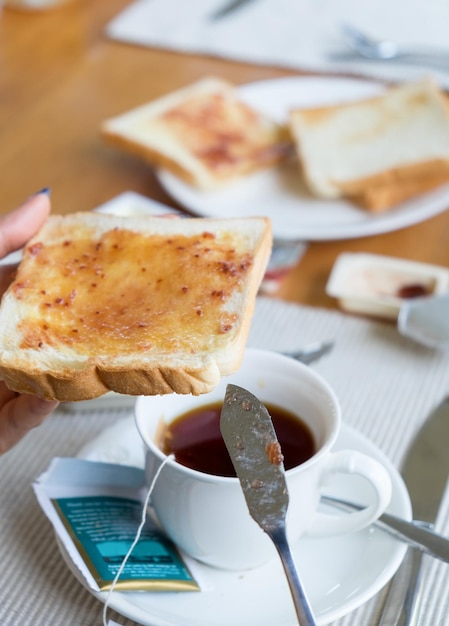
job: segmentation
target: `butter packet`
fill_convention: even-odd
[[[147,516],[139,540],[129,556],[117,581],[114,580],[134,540],[142,518],[142,510],[146,487],[144,470],[135,467],[67,458],[55,458],[46,472],[37,478],[33,485],[35,493],[40,505],[52,524],[64,550],[91,589],[95,591],[108,591],[114,583],[114,589],[122,591],[197,591],[201,589],[177,549],[151,518]]]

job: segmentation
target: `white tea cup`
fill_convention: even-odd
[[[263,402],[286,410],[307,424],[315,442],[315,452],[308,460],[286,471],[289,500],[287,519],[287,534],[291,546],[305,532],[319,536],[356,532],[376,520],[388,505],[391,495],[391,483],[389,473],[377,460],[356,450],[332,451],[341,427],[341,412],[339,402],[329,385],[309,367],[290,358],[270,351],[247,349],[238,372],[226,378],[210,393],[198,396],[176,394],[138,398],[135,410],[136,424],[146,449],[146,472],[148,484],[152,482],[161,463],[165,462],[154,484],[151,500],[155,516],[169,537],[190,556],[217,568],[238,570],[256,567],[276,556],[276,551],[270,539],[250,516],[238,478],[214,475],[186,467],[162,451],[161,433],[176,419],[196,408],[223,401],[227,384],[232,383],[248,390]],[[322,489],[335,475],[354,474],[366,479],[370,502],[362,511],[328,514],[317,510]]]

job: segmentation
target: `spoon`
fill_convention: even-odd
[[[297,573],[286,535],[286,515],[289,499],[284,468],[282,461],[274,462],[267,450],[280,449],[270,416],[266,408],[253,394],[238,386],[230,384],[227,387],[220,419],[220,429],[241,485],[250,515],[269,536],[278,552],[286,575],[300,626],[317,626],[308,600]]]
[[[431,46],[425,46],[401,44],[392,40],[384,39],[376,39],[372,37],[350,24],[344,23],[341,27],[346,44],[353,50],[366,59],[375,60],[390,60],[398,58],[414,57],[416,58],[420,57],[429,60],[437,60],[441,63],[449,61],[449,50]]]

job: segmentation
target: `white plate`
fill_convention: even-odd
[[[291,599],[280,562],[276,559],[269,564],[251,571],[231,573],[196,564],[194,573],[205,586],[201,592],[149,592],[113,592],[110,602],[111,608],[145,626],[291,626],[298,626]],[[391,578],[399,566],[405,553],[406,546],[378,528],[373,527],[354,534],[337,538],[319,539],[302,538],[293,549],[300,577],[303,581],[319,625],[326,624],[352,611],[377,593]],[[92,460],[143,465],[142,443],[131,417],[110,427],[80,451],[78,456]],[[386,457],[370,442],[351,428],[344,426],[336,445],[337,449],[352,447],[369,454],[382,462],[390,473],[393,484],[393,494],[389,511],[407,519],[411,518],[411,507],[408,494],[401,477]],[[328,490],[330,494],[364,502],[365,483],[358,476],[349,487],[337,482]],[[66,560],[75,577],[79,575],[63,551]],[[104,602],[106,593],[93,593],[97,598]]]
[[[323,200],[311,197],[302,185],[297,163],[293,161],[283,166],[254,174],[220,191],[200,192],[165,170],[158,171],[158,177],[165,190],[184,207],[196,214],[214,217],[261,215],[268,216],[272,220],[274,237],[279,239],[332,240],[363,237],[393,231],[425,220],[449,208],[449,184],[405,203],[383,214],[374,214],[357,207],[346,200]],[[286,121],[289,110],[293,108],[324,105],[365,98],[380,93],[383,88],[376,82],[330,77],[289,77],[246,84],[239,88],[242,97],[252,105],[282,122]]]

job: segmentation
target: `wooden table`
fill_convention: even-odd
[[[138,159],[106,145],[99,135],[99,126],[102,120],[208,75],[218,75],[240,84],[252,81],[296,74],[287,71],[122,44],[107,39],[104,34],[104,25],[129,4],[129,0],[76,0],[55,10],[26,12],[4,8],[0,21],[0,212],[8,212],[28,195],[48,185],[52,190],[53,212],[64,214],[79,210],[89,210],[126,190],[133,190],[173,206],[177,205],[163,190],[147,165]],[[336,303],[325,294],[324,288],[331,268],[337,256],[344,251],[362,251],[389,255],[449,266],[449,211],[425,222],[396,232],[353,240],[312,243],[303,259],[285,280],[275,297],[315,306],[334,308]]]

